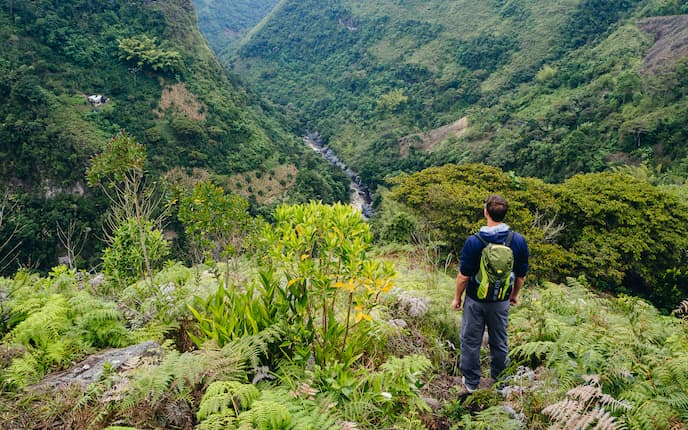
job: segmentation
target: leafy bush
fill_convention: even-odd
[[[172,50],[166,50],[158,46],[157,40],[146,35],[141,35],[132,37],[119,39],[118,44],[119,48],[122,52],[120,58],[137,66],[147,68],[153,71],[159,71],[173,74],[183,70],[183,59],[179,52]]]
[[[292,327],[296,341],[288,348],[294,348],[299,360],[307,360],[311,353],[317,364],[324,365],[335,359],[347,363],[362,351],[369,340],[371,312],[376,305],[380,295],[390,290],[394,273],[391,265],[368,258],[367,253],[372,248],[372,236],[369,225],[349,205],[339,204],[330,206],[312,202],[306,205],[280,206],[275,211],[275,226],[265,229],[264,236],[267,241],[271,266],[284,278],[286,286],[277,290],[282,300],[289,307],[283,315],[287,325]],[[304,349],[311,344],[312,351]]]
[[[502,194],[511,205],[505,222],[526,236],[530,247],[533,274],[540,279],[562,279],[566,274],[586,273],[596,286],[607,290],[636,293],[650,299],[658,306],[672,308],[688,294],[684,281],[685,274],[680,268],[686,265],[684,249],[688,248],[687,214],[688,208],[677,196],[625,173],[606,173],[578,175],[559,185],[548,185],[536,180],[510,176],[495,168],[481,165],[446,166],[431,168],[409,176],[401,176],[391,181],[397,185],[389,196],[404,204],[430,228],[439,231],[448,243],[451,251],[457,256],[465,239],[483,224],[482,203],[488,194],[495,192]]]
[[[113,283],[120,287],[125,287],[139,279],[146,271],[144,257],[139,239],[139,227],[136,220],[131,219],[114,231],[112,244],[105,249],[103,256],[103,270]],[[145,244],[152,267],[159,267],[169,253],[169,243],[163,238],[162,231],[153,228],[152,222],[147,222],[145,226]]]

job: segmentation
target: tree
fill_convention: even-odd
[[[76,266],[76,259],[84,248],[90,229],[89,227],[78,228],[76,220],[71,218],[65,228],[58,220],[56,226],[58,239],[60,243],[64,248],[67,253],[67,261],[70,269],[74,269]]]
[[[153,219],[154,213],[158,209],[161,197],[156,195],[155,187],[146,183],[145,172],[146,151],[143,145],[137,143],[134,138],[122,131],[107,143],[103,151],[91,159],[91,164],[87,171],[87,181],[90,186],[98,186],[105,194],[111,202],[111,209],[107,223],[112,233],[107,233],[110,244],[114,243],[116,236],[115,232],[123,225],[133,220],[138,231],[138,238],[144,264],[145,272],[140,274],[144,277],[147,276],[153,285],[151,262],[148,253],[146,238],[153,226],[159,224],[163,215],[157,219]]]
[[[154,71],[158,71],[174,73],[179,72],[183,69],[183,59],[179,52],[172,50],[166,50],[158,46],[156,38],[151,38],[145,35],[135,36],[136,37],[118,39],[118,44],[120,51],[121,49],[120,59],[124,60],[133,64],[138,67],[144,67]]]
[[[676,196],[650,184],[646,181],[621,172],[603,173],[574,176],[556,189],[557,200],[560,206],[560,220],[568,225],[557,242],[573,252],[576,269],[582,271],[596,284],[608,289],[638,294],[650,299],[658,306],[671,309],[688,294],[683,268],[688,264],[688,205]]]
[[[181,199],[178,217],[186,226],[186,232],[192,239],[204,252],[215,258],[224,257],[226,264],[225,289],[229,284],[230,261],[234,262],[233,271],[236,275],[238,271],[238,258],[245,247],[245,240],[255,228],[255,224],[248,211],[248,201],[239,195],[225,192],[225,190],[209,181],[205,181],[196,185],[191,193]]]
[[[11,227],[8,226],[7,217],[17,210],[18,210],[18,203],[12,199],[12,197],[8,191],[5,191],[0,200],[0,274],[12,263],[12,257],[17,249],[22,244],[19,242],[12,244],[13,239],[20,229],[21,227],[16,223]]]

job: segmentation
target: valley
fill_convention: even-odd
[[[3,429],[120,430],[365,430],[594,429],[685,430],[688,423],[688,3],[680,0],[440,0],[418,1],[305,0],[31,1],[0,0],[0,299],[0,425]],[[503,303],[459,303],[461,274],[488,261],[466,258],[474,234],[486,226],[508,229],[522,234],[500,264],[499,285],[517,273],[524,287]],[[492,374],[495,342],[478,329],[472,336],[482,343],[470,388],[466,379],[468,304],[508,311],[508,365],[501,375]],[[497,192],[509,205],[502,223],[494,223],[486,197]]]

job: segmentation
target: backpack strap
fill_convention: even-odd
[[[489,243],[483,238],[482,237],[479,232],[478,232],[474,234],[482,243],[485,246],[487,246]]]
[[[505,246],[510,247],[510,245],[514,235],[514,232],[511,230],[509,230],[506,240],[504,243]]]
[[[510,247],[514,234],[513,230],[509,230],[507,236],[507,237],[504,243],[505,246]],[[484,246],[486,246],[489,244],[479,233],[475,233],[475,236],[481,241]]]

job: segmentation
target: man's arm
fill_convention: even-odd
[[[462,296],[465,290],[468,285],[470,278],[469,276],[463,275],[460,271],[457,276],[456,283],[456,290],[454,299],[452,301],[452,308],[458,311],[462,309]]]
[[[517,277],[515,278],[513,288],[509,298],[510,305],[514,306],[518,305],[518,295],[523,285],[525,280],[525,276],[521,277]]]

